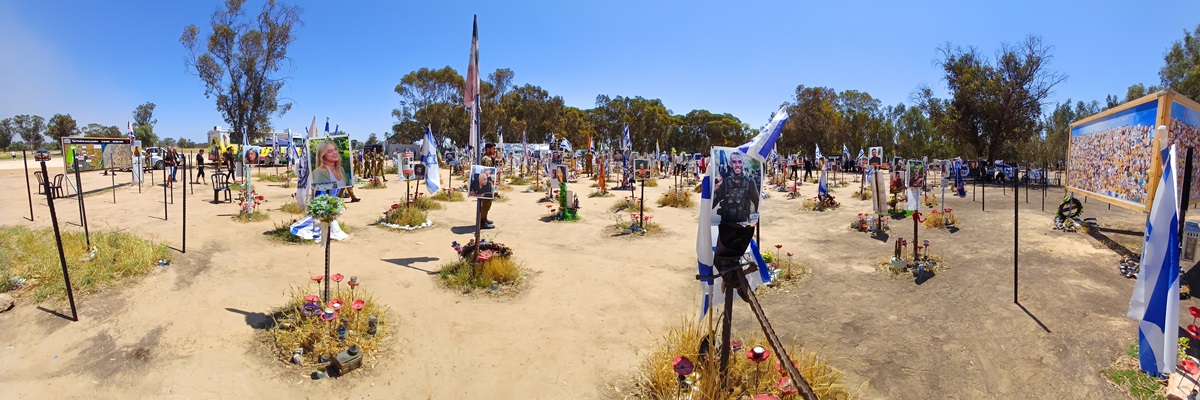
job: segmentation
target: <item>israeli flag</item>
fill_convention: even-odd
[[[828,195],[829,193],[828,185],[827,180],[827,174],[826,170],[822,169],[819,174],[818,193],[821,195]]]
[[[566,138],[563,138],[560,144],[560,148],[568,151],[572,150],[572,148],[569,142]]]
[[[823,156],[820,150],[819,145],[818,143],[816,146],[815,144],[815,156],[814,160],[818,160],[822,158],[823,158]]]
[[[850,153],[848,149],[844,143],[843,145],[843,155],[847,158],[851,157],[850,156]]]
[[[628,127],[627,124],[624,128],[623,132],[622,151],[628,151],[632,150],[632,143]]]
[[[778,110],[773,118],[750,142],[738,147],[739,151],[761,162],[765,162],[766,158],[773,150],[785,124],[789,116],[784,105]]]
[[[857,159],[862,159],[866,157],[865,154],[864,149],[860,148],[860,152],[859,150]]]
[[[437,193],[440,189],[440,174],[436,147],[433,145],[434,141],[433,135],[431,131],[431,127],[427,126],[426,135],[422,145],[421,160],[426,169],[425,178],[426,185],[430,193]]]
[[[1178,240],[1179,236],[1179,201],[1177,188],[1176,159],[1175,145],[1161,151],[1162,175],[1156,191],[1145,232],[1145,240],[1141,257],[1141,267],[1130,301],[1128,317],[1138,320],[1139,367],[1148,374],[1157,377],[1172,373],[1177,363],[1180,275]],[[1157,133],[1165,136],[1165,128],[1160,126]]]

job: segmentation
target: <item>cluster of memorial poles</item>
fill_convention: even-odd
[[[69,304],[71,308],[71,320],[78,322],[79,318],[62,241],[62,236],[57,217],[57,212],[54,201],[54,192],[51,188],[52,180],[45,177],[40,184],[46,196],[59,257]],[[74,160],[75,194],[80,211],[81,225],[84,229],[85,237],[86,251],[90,252],[94,251],[90,241],[90,232],[86,215],[86,206],[80,171],[79,159]],[[166,169],[164,169],[164,221],[169,218],[167,204],[173,204],[173,184],[167,180]],[[181,253],[186,253],[186,237],[187,215],[186,199],[188,190],[186,186],[182,193],[183,198],[182,223],[181,234],[182,238]],[[22,151],[23,161],[26,172],[27,196],[29,200],[30,216],[30,222],[35,221],[32,198],[32,187],[28,177],[28,166],[27,153]],[[190,186],[190,167],[186,158],[183,160],[184,180],[185,185]],[[116,196],[115,169],[110,169],[112,188],[113,202],[116,203]],[[39,160],[42,177],[49,176],[45,160]],[[168,191],[170,191],[170,200],[168,200]]]

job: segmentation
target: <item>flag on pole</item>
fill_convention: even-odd
[[[856,158],[860,159],[865,158],[865,153],[863,148],[860,148],[860,150],[858,153],[858,157]]]
[[[819,145],[818,143],[816,146],[815,144],[815,155],[814,160],[817,160],[823,158],[823,156],[820,150]]]
[[[624,125],[623,136],[621,148],[624,151],[632,151],[632,144],[630,135],[629,130],[627,125]]]
[[[822,169],[819,174],[818,189],[818,195],[828,195],[829,193],[828,185],[827,180],[827,173],[825,169]]]
[[[1138,320],[1139,363],[1142,370],[1152,376],[1158,377],[1173,372],[1177,363],[1180,276],[1179,257],[1179,201],[1177,187],[1176,154],[1174,144],[1168,148],[1161,150],[1162,174],[1156,190],[1145,232],[1145,238],[1141,258],[1141,267],[1130,301],[1128,317]],[[1161,126],[1156,134],[1165,135],[1165,129]]]
[[[479,133],[480,111],[481,106],[480,101],[480,79],[478,47],[478,39],[477,16],[473,16],[473,28],[468,69],[464,99],[471,116],[469,135],[469,143],[471,154],[473,159],[479,159],[479,152],[481,151]]]
[[[655,147],[654,159],[657,160],[659,156],[660,152],[659,140],[656,140]]]
[[[847,159],[850,157],[850,153],[848,149],[844,143],[843,146],[843,154]]]
[[[738,150],[761,162],[765,162],[766,158],[775,147],[776,142],[781,135],[783,127],[789,117],[785,107],[781,107],[775,114],[771,121],[749,142],[743,145],[738,147]]]
[[[130,140],[136,140],[135,135],[133,129],[129,120],[127,120],[127,130],[128,136]]]
[[[434,138],[430,126],[427,126],[426,135],[422,145],[422,155],[421,161],[426,170],[425,181],[427,187],[430,193],[437,193],[440,189],[440,176],[437,152],[434,142]]]
[[[503,128],[502,126],[498,128],[498,134],[497,132],[498,140],[498,146],[502,147],[504,143],[503,136]]]
[[[564,137],[561,141],[559,148],[565,150],[569,151],[573,149],[572,148],[568,140]]]
[[[589,136],[588,139],[588,150],[594,153],[596,151],[593,140],[591,136]]]

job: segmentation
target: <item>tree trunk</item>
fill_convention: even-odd
[[[331,293],[330,290],[330,243],[332,221],[323,223],[322,232],[324,238],[325,272],[323,282],[324,280],[324,302],[329,303]]]

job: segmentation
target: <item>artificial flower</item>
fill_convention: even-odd
[[[779,379],[776,383],[776,387],[785,395],[798,393],[798,391],[792,383],[791,378],[784,377]]]
[[[309,295],[305,297],[306,304],[307,303],[316,303],[320,300],[318,296],[314,295]]]
[[[329,303],[329,307],[334,310],[337,311],[341,309],[344,305],[344,302],[340,299],[334,299]]]
[[[337,318],[337,312],[334,310],[330,308],[326,308],[322,314],[321,319],[325,321],[331,321]]]
[[[359,300],[355,300],[351,305],[351,308],[356,311],[362,310],[365,306],[365,301],[361,299],[357,299]]]
[[[332,275],[330,279],[335,282],[339,283],[343,280],[344,276],[342,274],[338,273],[333,275]]]
[[[324,276],[322,275],[315,275],[311,277],[312,280],[318,283],[320,283],[324,278]]]

